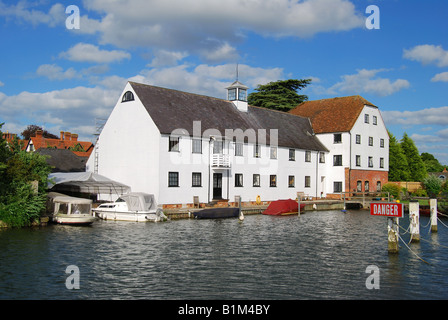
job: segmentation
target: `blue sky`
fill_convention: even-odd
[[[107,119],[128,80],[218,97],[225,98],[225,87],[235,80],[235,65],[239,63],[239,79],[253,90],[259,84],[290,78],[312,78],[312,84],[303,91],[311,100],[359,94],[379,107],[388,128],[400,140],[405,131],[415,142],[420,152],[432,152],[444,165],[448,163],[448,2],[429,0],[230,0],[95,0],[60,2],[43,0],[37,1],[0,1],[0,31],[2,42],[0,53],[0,122],[5,122],[4,131],[19,133],[29,124],[37,124],[58,135],[59,131],[78,133],[81,139],[94,141],[95,119]],[[66,23],[72,17],[73,11],[66,12],[68,5],[75,5],[80,12],[79,29],[68,29]],[[366,28],[366,21],[374,12],[365,10],[375,4],[379,18],[379,29]]]

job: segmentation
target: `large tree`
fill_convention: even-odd
[[[423,153],[422,152],[421,157],[425,165],[427,172],[441,172],[444,170],[444,166],[440,164],[440,163],[432,154],[428,153]]]
[[[20,133],[25,140],[29,140],[31,136],[35,136],[36,131],[38,130],[42,130],[44,139],[45,138],[58,139],[59,137],[45,130],[40,126],[36,125],[28,125],[26,129]]]
[[[311,79],[291,79],[287,80],[281,80],[263,85],[258,85],[255,92],[250,93],[248,96],[248,102],[250,105],[282,111],[289,111],[308,99],[307,95],[300,95],[296,92],[302,89],[311,83]]]
[[[412,140],[405,132],[401,141],[401,148],[402,148],[407,160],[410,177],[409,177],[411,181],[422,181],[426,178],[427,174],[426,168],[417,148]]]
[[[390,139],[389,144],[389,181],[408,181],[410,176],[406,157],[402,149],[400,144],[392,133],[389,132]]]

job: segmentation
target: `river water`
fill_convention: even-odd
[[[51,225],[44,227],[0,231],[0,299],[128,299],[175,300],[268,299],[272,300],[317,299],[448,299],[448,228],[439,223],[439,232],[430,234],[427,217],[421,217],[420,242],[407,245],[410,237],[405,231],[410,223],[407,215],[400,220],[402,241],[399,254],[387,254],[387,218],[371,216],[367,211],[360,210],[344,213],[337,211],[308,212],[299,216],[276,217],[260,215],[246,216],[242,223],[235,219],[215,220],[175,220],[162,223],[138,223],[99,221],[88,227]],[[67,266],[78,266],[79,274],[79,289],[68,290],[65,283],[73,275],[66,273]],[[374,283],[380,288],[367,289],[366,281],[373,273],[365,271],[371,265],[378,267]],[[441,219],[448,226],[448,220]]]

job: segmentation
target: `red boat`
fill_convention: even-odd
[[[287,215],[298,214],[298,203],[294,200],[288,199],[286,200],[281,200],[273,201],[263,213],[265,215],[275,215],[273,216]],[[306,205],[302,203],[300,206],[300,210],[303,211],[305,206]]]

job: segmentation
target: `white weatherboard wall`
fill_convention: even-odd
[[[365,106],[360,116],[355,123],[351,131],[351,169],[371,170],[388,171],[389,169],[389,136],[381,115],[379,109],[369,106]],[[361,167],[356,166],[356,155],[361,155]],[[373,157],[373,167],[368,167],[368,156]],[[356,144],[356,136],[357,134],[361,136],[361,144]],[[384,158],[384,168],[380,168],[379,164],[380,162],[380,158]],[[369,123],[365,123],[365,114],[369,114]],[[373,146],[369,146],[369,137],[373,137]],[[380,139],[384,139],[384,147],[380,147]],[[373,124],[373,118],[375,115],[377,119],[377,125]]]
[[[135,93],[129,83],[128,83],[108,119],[101,133],[97,142],[97,147],[99,148],[98,169],[98,174],[103,175],[111,179],[131,186],[133,192],[144,192],[154,194],[157,200],[159,193],[159,146],[160,134],[157,128]],[[120,102],[125,91],[130,91],[134,93],[135,101]],[[93,152],[87,163],[87,171],[94,171],[95,152]]]

